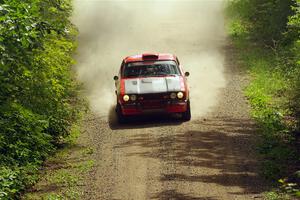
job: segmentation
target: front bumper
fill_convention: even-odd
[[[154,101],[142,102],[138,102],[127,104],[125,104],[121,105],[122,114],[126,116],[133,115],[140,115],[156,113],[163,113],[167,114],[178,113],[182,113],[187,111],[187,100],[182,100],[184,101]]]

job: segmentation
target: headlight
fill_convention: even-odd
[[[185,96],[184,95],[182,92],[178,92],[177,95],[178,98],[181,99]]]
[[[123,99],[125,102],[129,101],[130,97],[128,95],[124,95],[123,98]]]
[[[176,99],[176,93],[171,93],[170,96],[171,99]]]
[[[136,95],[131,95],[130,98],[131,101],[136,101],[137,97]]]

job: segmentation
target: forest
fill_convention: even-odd
[[[33,184],[37,179],[37,172],[44,159],[57,148],[70,133],[72,125],[78,118],[80,114],[80,100],[78,92],[80,86],[76,81],[71,69],[75,62],[72,56],[76,47],[76,40],[77,30],[69,21],[72,10],[71,0],[0,0],[0,7],[0,122],[0,199],[15,199],[27,187]]]
[[[233,0],[228,3],[227,11],[229,18],[229,32],[234,45],[237,49],[238,59],[242,62],[242,66],[248,71],[251,77],[251,81],[245,92],[249,100],[252,107],[252,116],[256,121],[260,128],[260,136],[261,140],[258,148],[262,161],[262,175],[275,183],[278,183],[283,191],[299,196],[299,183],[300,173],[299,169],[300,125],[300,0]]]

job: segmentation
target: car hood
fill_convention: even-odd
[[[136,94],[155,93],[159,93],[177,91],[181,91],[183,82],[182,77],[178,76],[170,77],[151,77],[147,78],[127,79],[125,81],[125,93],[128,94]]]

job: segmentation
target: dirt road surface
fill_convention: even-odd
[[[237,66],[234,52],[226,38],[224,27],[224,2],[215,0],[200,1],[114,1],[76,0],[73,21],[80,29],[77,71],[80,79],[85,85],[85,94],[90,102],[92,113],[84,121],[83,134],[81,142],[93,148],[96,164],[86,181],[84,188],[84,199],[111,200],[141,200],[146,199],[175,200],[208,200],[261,199],[261,194],[264,190],[264,185],[257,173],[258,162],[255,156],[255,125],[249,118],[249,107],[242,93],[242,88],[246,81],[245,75]],[[184,123],[163,117],[149,117],[135,120],[125,125],[117,125],[112,107],[115,103],[113,76],[117,73],[123,57],[144,52],[171,52],[178,56],[185,69],[191,73],[190,79],[192,120]]]

